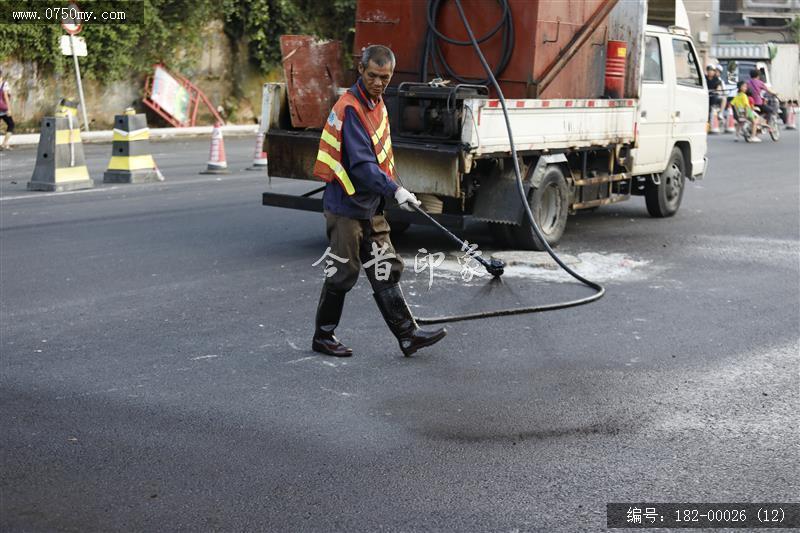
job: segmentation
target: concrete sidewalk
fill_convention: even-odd
[[[194,126],[196,127],[174,128],[150,128],[150,139],[159,139],[179,137],[187,137],[207,135],[211,134],[213,126]],[[100,131],[81,132],[81,142],[88,143],[110,142],[113,137],[113,130],[104,130]],[[251,125],[226,125],[222,127],[223,135],[244,135],[257,133],[259,125],[253,124]],[[40,134],[20,134],[18,135],[13,135],[10,140],[10,145],[17,146],[38,145]]]

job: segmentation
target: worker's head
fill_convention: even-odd
[[[752,69],[750,72],[750,77],[753,79],[759,79],[761,73],[760,72],[758,69]]]
[[[395,65],[395,57],[392,51],[388,47],[381,45],[372,45],[365,48],[362,53],[358,68],[362,81],[371,98],[376,99],[380,97],[388,85],[391,79]]]
[[[748,85],[746,81],[740,81],[737,85],[738,92],[743,93],[747,93],[747,91]]]
[[[716,77],[717,73],[717,72],[713,65],[708,65],[706,69],[707,75],[710,79]]]

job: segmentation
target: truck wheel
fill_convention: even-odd
[[[539,186],[531,189],[528,194],[528,201],[535,219],[547,242],[551,246],[555,246],[563,234],[566,226],[569,204],[569,190],[563,172],[559,166],[553,165],[547,168]],[[521,249],[543,251],[547,248],[541,243],[525,217],[524,223],[520,226],[512,226],[511,230],[515,245]]]
[[[685,182],[685,163],[683,153],[676,145],[672,151],[667,167],[660,177],[660,183],[657,185],[651,181],[647,182],[645,197],[647,209],[651,216],[660,218],[673,216],[678,210],[682,199]]]

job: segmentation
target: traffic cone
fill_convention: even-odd
[[[797,107],[795,103],[789,102],[786,107],[786,115],[785,128],[792,130],[797,129]]]
[[[149,149],[149,129],[147,125],[145,114],[137,114],[133,108],[126,108],[124,115],[115,115],[112,145],[112,155],[103,179],[103,183],[141,183],[159,181],[164,179],[157,167]]]
[[[711,119],[709,133],[714,134],[720,134],[719,108],[713,107],[711,110]]]
[[[728,133],[734,133],[736,130],[736,121],[734,115],[733,108],[728,108],[726,117],[726,121],[725,132]]]
[[[252,166],[246,168],[246,170],[253,171],[266,170],[268,165],[267,153],[265,152],[263,147],[265,135],[263,131],[259,131],[256,136],[256,142]]]
[[[226,158],[224,146],[224,141],[220,123],[216,123],[212,131],[209,160],[207,164],[207,169],[199,173],[201,174],[228,174]]]
[[[42,118],[40,137],[34,171],[31,180],[27,184],[27,190],[57,192],[93,188],[94,184],[88,172],[83,151],[77,115],[77,103],[62,99],[55,116]]]

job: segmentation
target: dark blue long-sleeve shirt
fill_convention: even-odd
[[[370,137],[353,109],[348,107],[345,112],[345,117],[342,127],[342,164],[357,192],[349,197],[339,182],[333,181],[326,186],[323,197],[323,209],[338,215],[358,219],[371,219],[382,206],[382,197],[392,197],[399,186],[380,169]],[[361,96],[367,92],[362,86],[360,92],[355,85],[350,91],[364,104],[371,109],[377,104]],[[362,84],[360,79],[356,85]]]

